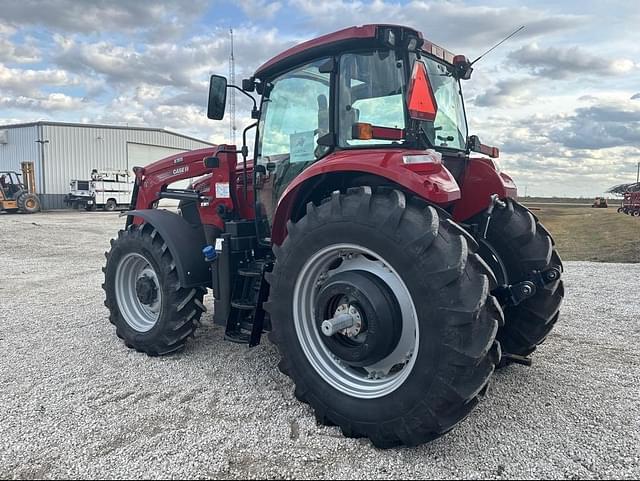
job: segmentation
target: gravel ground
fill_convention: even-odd
[[[212,325],[210,312],[205,315],[205,325],[184,353],[156,360],[130,351],[116,338],[103,304],[101,269],[109,239],[123,222],[115,214],[73,212],[18,216],[0,215],[0,350],[0,478],[190,478],[194,477],[237,478],[638,478],[640,474],[640,361],[637,345],[640,334],[640,307],[636,296],[640,265],[568,263],[566,277],[567,296],[560,324],[536,355],[533,368],[512,367],[496,374],[489,395],[463,424],[441,439],[419,448],[378,451],[365,441],[345,439],[336,428],[317,427],[310,409],[295,400],[291,382],[277,371],[277,351],[267,342],[252,350],[222,341],[221,329]]]

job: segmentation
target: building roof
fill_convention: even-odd
[[[0,125],[0,130],[6,129],[27,127],[47,125],[50,126],[76,127],[83,128],[93,128],[110,129],[125,130],[148,131],[165,133],[209,145],[213,146],[213,143],[200,139],[171,131],[166,129],[159,128],[121,125],[94,124],[84,123],[60,122],[52,121],[36,121],[23,123]]]

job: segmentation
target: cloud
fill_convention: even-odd
[[[621,146],[634,147],[640,150],[640,107],[625,105],[618,105],[605,103],[577,109],[574,116],[567,119],[565,126],[549,135],[552,139],[571,149],[578,149],[595,150]]]
[[[517,38],[521,39],[532,38],[573,29],[586,23],[588,17],[580,15],[555,14],[544,10],[525,7],[495,7],[476,5],[467,5],[456,2],[424,1],[412,1],[406,4],[400,2],[376,0],[370,3],[359,1],[331,0],[320,2],[312,0],[291,0],[290,4],[305,16],[304,21],[306,27],[315,31],[319,29],[324,32],[344,27],[366,23],[391,23],[411,26],[423,32],[426,38],[449,49],[466,49],[477,55],[505,36],[521,24],[527,27]]]
[[[52,111],[75,110],[83,107],[83,100],[60,93],[52,93],[44,97],[31,98],[23,96],[15,97],[0,97],[0,105],[5,108],[24,109],[37,112],[48,111]]]
[[[592,54],[579,47],[562,48],[558,47],[551,47],[543,48],[534,43],[509,53],[508,57],[515,65],[526,68],[534,74],[554,79],[563,79],[585,75],[602,76],[608,76],[626,74],[635,68],[634,62],[624,58],[613,59],[606,57]]]
[[[170,86],[178,88],[203,90],[211,73],[227,74],[228,68],[229,44],[228,30],[220,28],[208,35],[194,37],[181,44],[169,43],[164,42],[139,46],[123,46],[105,41],[90,43],[69,36],[55,35],[57,51],[52,60],[57,66],[68,71],[88,75],[101,75],[109,85],[132,86],[142,83],[153,86]],[[236,53],[236,71],[239,76],[248,76],[265,60],[294,43],[290,37],[280,35],[276,29],[263,30],[255,27],[234,29],[234,45]]]
[[[7,67],[0,63],[0,91],[4,93],[10,93],[17,95],[35,96],[42,86],[65,86],[77,83],[77,80],[72,78],[66,71],[59,69],[46,69],[40,70],[13,68]]]
[[[176,32],[202,14],[207,5],[206,0],[190,0],[188,8],[184,8],[184,2],[177,0],[166,0],[153,2],[124,0],[49,0],[45,2],[38,0],[4,0],[0,9],[0,21],[15,26],[24,26],[28,25],[42,27],[55,31],[89,34],[111,30],[122,32],[131,32],[148,31],[152,33],[163,32],[166,36]],[[176,30],[176,25],[181,26]]]
[[[540,161],[545,162],[549,159],[565,159],[560,162],[568,172],[577,163],[583,162],[587,159],[598,160],[599,165],[610,164],[615,160],[610,151],[623,149],[636,155],[640,154],[640,107],[629,102],[615,99],[594,100],[592,105],[578,108],[571,112],[543,113],[523,117],[517,120],[501,117],[488,117],[483,124],[483,136],[499,145],[507,158],[520,157],[524,163],[529,162],[532,169],[537,170],[541,169]]]
[[[506,108],[515,106],[530,101],[531,95],[531,88],[534,82],[529,78],[512,78],[499,81],[485,91],[472,99],[474,105],[482,107],[497,107]]]
[[[0,62],[27,63],[31,63],[39,61],[41,57],[41,52],[34,44],[34,38],[29,38],[24,42],[19,44],[14,42],[11,38],[17,31],[16,29],[7,25],[0,24]]]
[[[280,11],[282,7],[282,3],[278,1],[262,0],[244,0],[238,4],[247,16],[252,19],[270,19],[274,17],[276,13]]]
[[[633,100],[640,99],[640,93],[638,93],[634,94],[631,98],[631,100]]]
[[[112,124],[124,124],[136,126],[153,126],[167,129],[209,140],[215,143],[222,143],[226,140],[228,129],[228,119],[218,122],[212,121],[207,118],[203,106],[189,105],[168,105],[164,102],[153,105],[144,106],[127,96],[121,96],[114,99],[106,109],[100,111],[97,115],[87,116],[85,121],[90,122]]]

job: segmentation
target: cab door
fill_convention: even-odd
[[[257,146],[257,164],[262,166],[256,176],[257,212],[259,216],[267,218],[270,223],[281,195],[292,180],[303,171],[324,156],[330,148],[318,144],[318,140],[328,133],[330,128],[331,82],[331,73],[324,73],[325,67],[331,59],[321,59],[294,69],[268,82],[263,96]]]

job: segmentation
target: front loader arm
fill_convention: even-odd
[[[236,153],[234,148],[223,145],[183,153],[168,157],[151,164],[147,167],[134,169],[136,177],[131,205],[132,210],[152,209],[161,198],[169,198],[202,202],[204,208],[200,209],[200,216],[203,224],[209,224],[221,227],[222,221],[217,211],[218,206],[222,204],[231,212],[234,207],[231,196],[235,188]],[[171,184],[183,180],[201,177],[210,174],[207,180],[208,186],[198,190],[170,189]],[[204,158],[214,157],[218,158],[218,167],[205,167]],[[137,224],[142,222],[141,217],[135,217],[131,222]]]

